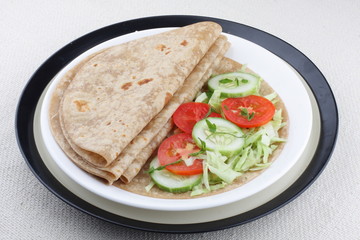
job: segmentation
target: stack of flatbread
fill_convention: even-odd
[[[223,57],[230,45],[225,36],[221,35],[222,28],[218,24],[211,22],[202,22],[128,42],[99,51],[86,58],[63,76],[53,94],[50,106],[50,123],[54,137],[67,156],[78,166],[87,172],[104,179],[110,184],[120,179],[125,183],[130,182],[139,172],[148,159],[161,142],[173,128],[171,116],[180,104],[191,101],[206,82]]]

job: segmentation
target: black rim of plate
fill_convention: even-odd
[[[19,100],[16,115],[16,134],[19,147],[29,167],[42,184],[46,186],[52,193],[70,205],[93,216],[118,225],[147,231],[175,233],[190,233],[212,231],[234,227],[254,220],[264,216],[282,207],[294,199],[310,186],[321,173],[328,161],[335,146],[338,129],[338,114],[335,99],[331,89],[323,75],[310,59],[294,47],[282,40],[266,32],[238,23],[210,17],[178,15],[170,15],[168,16],[156,16],[131,20],[111,25],[92,32],[77,39],[56,52],[41,65],[29,80]],[[201,21],[213,21],[219,23],[223,28],[223,32],[238,36],[261,46],[281,58],[294,68],[305,80],[315,96],[319,109],[321,122],[320,139],[314,156],[306,170],[287,190],[268,202],[256,208],[244,213],[224,219],[208,222],[192,224],[162,224],[139,221],[123,217],[100,209],[79,198],[59,183],[46,167],[41,158],[35,144],[33,125],[35,109],[41,95],[50,80],[64,67],[72,60],[85,51],[105,41],[131,32],[155,28],[172,27],[180,27]]]

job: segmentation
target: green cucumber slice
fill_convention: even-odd
[[[244,144],[243,132],[238,126],[227,120],[222,118],[213,118],[212,117],[203,119],[196,123],[194,127],[192,132],[192,136],[196,144],[200,147],[202,146],[201,141],[206,142],[206,149],[212,151],[216,150],[220,152],[223,156],[232,156],[241,152],[242,148]],[[210,130],[207,121],[208,121],[212,124],[216,126],[216,130],[214,133],[214,129]]]
[[[221,74],[216,76],[212,78],[208,81],[208,88],[212,91],[216,90],[221,91],[221,97],[227,98],[234,97],[240,97],[258,93],[260,85],[261,79],[260,77],[250,73],[240,72],[233,72],[231,73]]]
[[[201,183],[202,178],[202,174],[192,175],[184,176],[186,175],[176,175],[165,169],[161,170],[157,170],[150,173],[150,176],[156,185],[161,189],[168,192],[175,193],[179,193],[186,192],[192,190],[192,188],[200,183]],[[155,157],[150,164],[150,167],[158,168],[160,165],[157,157]]]

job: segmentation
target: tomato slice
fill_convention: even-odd
[[[209,105],[205,103],[193,102],[188,102],[190,103],[185,103],[180,105],[173,115],[173,119],[176,126],[186,133],[191,133],[194,126],[197,122],[204,118],[209,111],[210,110],[210,106]]]
[[[252,95],[248,95],[250,96],[235,98],[229,98],[224,100],[221,105],[223,111],[226,118],[240,127],[247,128],[257,127],[265,124],[269,122],[272,118],[275,112],[275,107],[272,102],[265,98],[260,96]]]
[[[173,135],[163,141],[159,147],[158,152],[158,157],[160,165],[165,166],[163,165],[169,164],[175,162],[180,159],[184,159],[188,158],[190,153],[198,152],[200,149],[196,145],[192,138],[191,134],[185,133],[181,133],[179,134]],[[202,160],[197,158],[191,166],[187,166],[183,161],[179,163],[171,165],[166,166],[166,169],[176,174],[181,175],[193,175],[202,173],[203,169]]]
[[[215,117],[222,118],[222,116],[220,114],[213,112],[207,117]]]

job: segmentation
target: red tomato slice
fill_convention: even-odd
[[[176,126],[186,133],[191,133],[194,126],[197,122],[204,118],[209,111],[210,110],[210,106],[209,105],[205,103],[193,102],[188,102],[190,103],[185,103],[179,106],[178,108],[173,115],[173,119]]]
[[[260,96],[252,95],[248,95],[250,96],[235,98],[229,98],[224,100],[221,105],[223,111],[226,118],[240,127],[247,128],[257,127],[265,124],[269,122],[272,118],[275,112],[275,107],[272,102],[265,98]]]
[[[164,166],[164,165],[172,163],[180,159],[188,158],[190,153],[198,152],[200,149],[196,145],[193,140],[191,134],[185,133],[181,133],[179,134],[173,135],[163,141],[159,147],[158,152],[158,158],[160,165]],[[181,175],[193,175],[202,173],[203,169],[202,160],[197,158],[191,166],[187,166],[183,161],[179,163],[167,166],[166,165],[166,169],[176,174]]]
[[[207,117],[215,117],[222,118],[222,116],[220,114],[213,112]]]

